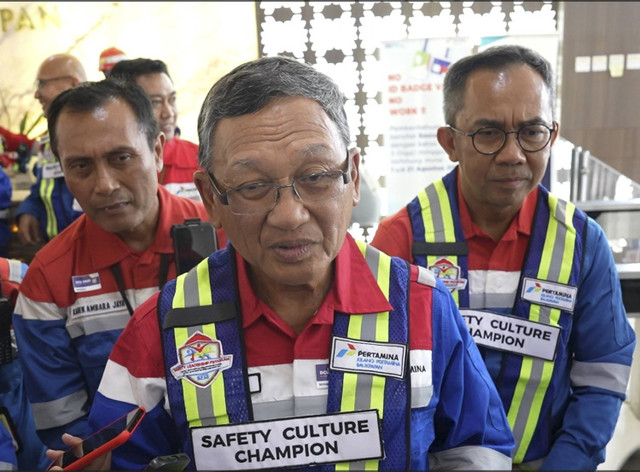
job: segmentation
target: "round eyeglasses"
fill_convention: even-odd
[[[554,120],[552,127],[541,124],[528,125],[523,127],[516,131],[506,131],[497,127],[482,127],[472,133],[468,133],[457,129],[452,126],[448,125],[448,128],[455,132],[466,136],[471,137],[473,146],[478,153],[485,155],[492,155],[498,153],[506,143],[507,135],[512,134],[516,134],[516,140],[521,149],[526,152],[537,152],[545,148],[549,143],[554,132],[557,131],[557,124]]]
[[[346,166],[347,170],[333,170],[305,175],[296,178],[288,185],[279,185],[273,182],[258,182],[235,187],[223,192],[218,189],[213,174],[207,171],[212,187],[223,205],[228,205],[231,212],[236,215],[251,215],[268,213],[275,207],[280,197],[280,190],[290,186],[295,195],[304,203],[317,203],[334,199],[340,197],[344,193],[346,186],[350,181],[351,161],[347,150]]]

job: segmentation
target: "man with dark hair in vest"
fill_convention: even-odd
[[[201,202],[175,196],[157,183],[157,172],[162,169],[162,147],[165,139],[158,127],[149,98],[139,86],[104,80],[100,82],[86,82],[59,94],[48,108],[48,126],[52,152],[59,159],[66,183],[84,211],[69,227],[37,252],[21,285],[13,320],[28,395],[32,406],[38,434],[49,447],[64,447],[59,438],[64,431],[81,436],[88,434],[87,417],[111,349],[136,308],[169,280],[177,277],[172,227],[191,218],[207,219],[207,213]],[[225,245],[221,235],[218,243]]]

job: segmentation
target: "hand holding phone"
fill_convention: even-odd
[[[79,444],[70,448],[56,458],[50,465],[47,470],[55,466],[61,467],[64,471],[72,471],[79,470],[90,465],[95,460],[119,446],[128,440],[139,424],[145,414],[145,408],[138,407],[86,438]],[[91,465],[95,468],[95,463]]]

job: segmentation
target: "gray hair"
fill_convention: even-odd
[[[482,52],[464,57],[453,64],[447,71],[444,79],[443,92],[443,107],[445,123],[452,126],[456,126],[455,119],[457,114],[464,106],[467,79],[474,72],[481,69],[496,70],[503,70],[513,65],[522,64],[530,66],[541,76],[549,92],[552,115],[555,115],[555,85],[553,72],[550,63],[538,53],[528,48],[517,45],[492,46]]]
[[[207,94],[201,109],[198,120],[199,151],[198,156],[199,164],[202,169],[210,169],[213,158],[214,139],[217,124],[221,119],[241,116],[262,110],[273,98],[299,96],[315,100],[335,124],[346,148],[350,141],[350,133],[344,106],[345,98],[333,80],[309,65],[288,57],[275,56],[261,58],[241,64],[216,82]]]

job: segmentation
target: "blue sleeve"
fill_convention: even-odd
[[[36,302],[20,292],[12,319],[18,348],[18,357],[22,366],[27,394],[31,404],[38,434],[45,444],[54,449],[67,449],[61,440],[62,433],[66,432],[82,437],[86,435],[86,417],[88,413],[90,400],[86,380],[86,374],[78,358],[78,351],[66,328],[66,317],[62,310],[53,303]],[[47,285],[42,278],[46,277],[35,262],[30,265],[21,286],[22,291],[26,286],[38,287],[41,293]]]
[[[22,370],[18,359],[0,366],[0,404],[6,407],[20,442],[21,448],[16,455],[20,470],[43,470],[49,465],[50,461],[45,454],[46,448],[36,433],[34,421],[24,386]]]
[[[0,168],[0,209],[11,207],[12,187],[12,183],[10,179],[4,171]]]
[[[635,343],[635,335],[627,318],[622,299],[619,279],[611,251],[603,231],[591,218],[588,225],[583,269],[574,316],[574,322],[569,343],[569,354],[573,356],[570,375],[572,393],[556,441],[541,468],[547,470],[594,470],[604,459],[605,447],[613,435],[627,386]]]
[[[112,452],[112,470],[137,470],[144,469],[155,457],[165,455],[174,454],[180,451],[180,442],[174,422],[164,409],[163,404],[159,404],[147,412],[136,430],[128,441]],[[89,431],[95,431],[105,426],[130,411],[138,405],[110,399],[98,392],[93,402],[89,418]]]
[[[515,444],[500,398],[478,350],[450,293],[438,278],[437,287],[433,292],[433,371],[434,399],[437,403],[434,419],[435,427],[435,438],[431,452],[467,446],[480,446],[491,449],[506,457],[497,460],[508,460],[509,466],[512,450]],[[470,462],[468,469],[478,469],[491,464]],[[480,462],[487,458],[479,457]]]
[[[32,185],[28,196],[21,202],[16,211],[16,219],[22,214],[26,213],[31,215],[38,219],[38,221],[42,223],[45,218],[45,208],[40,196],[39,191],[41,179],[41,169],[38,168],[33,170],[36,177],[36,181]]]
[[[4,425],[0,421],[0,470],[17,470],[18,466],[14,446],[11,435]]]

